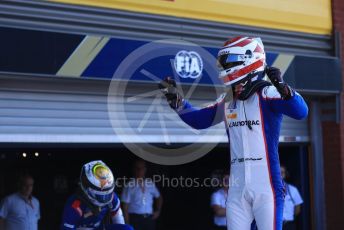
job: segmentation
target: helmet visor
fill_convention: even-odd
[[[105,205],[111,202],[113,198],[113,189],[111,189],[107,191],[97,191],[91,188],[88,188],[87,191],[88,195],[93,199],[97,201],[99,204],[103,204]]]
[[[225,69],[229,69],[236,66],[241,65],[244,63],[245,59],[245,55],[241,54],[224,54],[220,56],[219,56],[217,60],[217,65],[218,63],[219,68]]]

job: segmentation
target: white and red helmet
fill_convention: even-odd
[[[225,85],[231,85],[237,82],[241,82],[247,79],[255,76],[259,73],[264,71],[266,64],[266,57],[263,44],[260,38],[243,37],[241,36],[227,40],[222,48],[218,51],[218,66],[220,69],[219,77],[221,78]]]

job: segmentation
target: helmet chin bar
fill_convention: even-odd
[[[263,71],[257,72],[258,71],[253,71],[255,72],[250,73],[244,78],[239,81],[236,82],[231,85],[234,87],[237,85],[242,84],[244,87],[249,85],[249,83],[251,83],[253,78],[260,74],[261,73],[263,73]]]
[[[98,207],[103,207],[110,204],[112,202],[113,198],[113,189],[112,189],[108,191],[96,191],[91,188],[87,188],[89,189],[83,187],[81,183],[80,186],[80,187],[82,191],[86,197],[89,201],[90,202],[94,205]],[[111,198],[104,202],[102,202],[94,197],[92,197],[97,195],[103,195],[103,196],[107,195],[110,197],[111,195]],[[92,192],[93,196],[91,194]]]
[[[251,95],[261,88],[265,86],[271,85],[272,84],[259,78],[259,74],[264,74],[264,71],[260,71],[258,72],[250,73],[247,77],[231,85],[232,86],[233,94],[234,94],[234,89],[236,85],[240,84],[244,84],[243,86],[243,90],[241,91],[239,95],[235,95],[240,100],[244,100],[248,99]],[[258,78],[253,81],[252,79],[254,78],[256,77]]]

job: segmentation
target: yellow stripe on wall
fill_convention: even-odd
[[[214,21],[259,27],[318,34],[331,34],[332,30],[331,0],[239,0],[151,0],[147,1],[139,0],[45,0],[48,1],[84,5],[99,7],[111,8],[139,12],[173,16]]]
[[[271,66],[279,68],[281,72],[281,76],[283,77],[283,76],[288,69],[291,64],[293,61],[295,57],[295,55],[283,54],[279,54],[275,60],[272,64]],[[266,74],[265,73],[264,80],[270,81],[270,80]]]
[[[279,54],[278,56],[272,65],[273,66],[279,68],[283,77],[284,74],[287,70],[291,64],[295,57],[294,55],[284,54]]]
[[[95,36],[86,36],[80,44],[59,70],[56,75],[60,76],[73,77],[80,77],[81,75],[89,65],[99,53],[109,40],[109,37]]]

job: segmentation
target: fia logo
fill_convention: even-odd
[[[193,51],[189,51],[181,50],[176,55],[174,61],[174,66],[177,73],[180,77],[185,78],[192,78],[194,79],[200,77],[202,73],[203,67],[203,62],[199,54]]]

